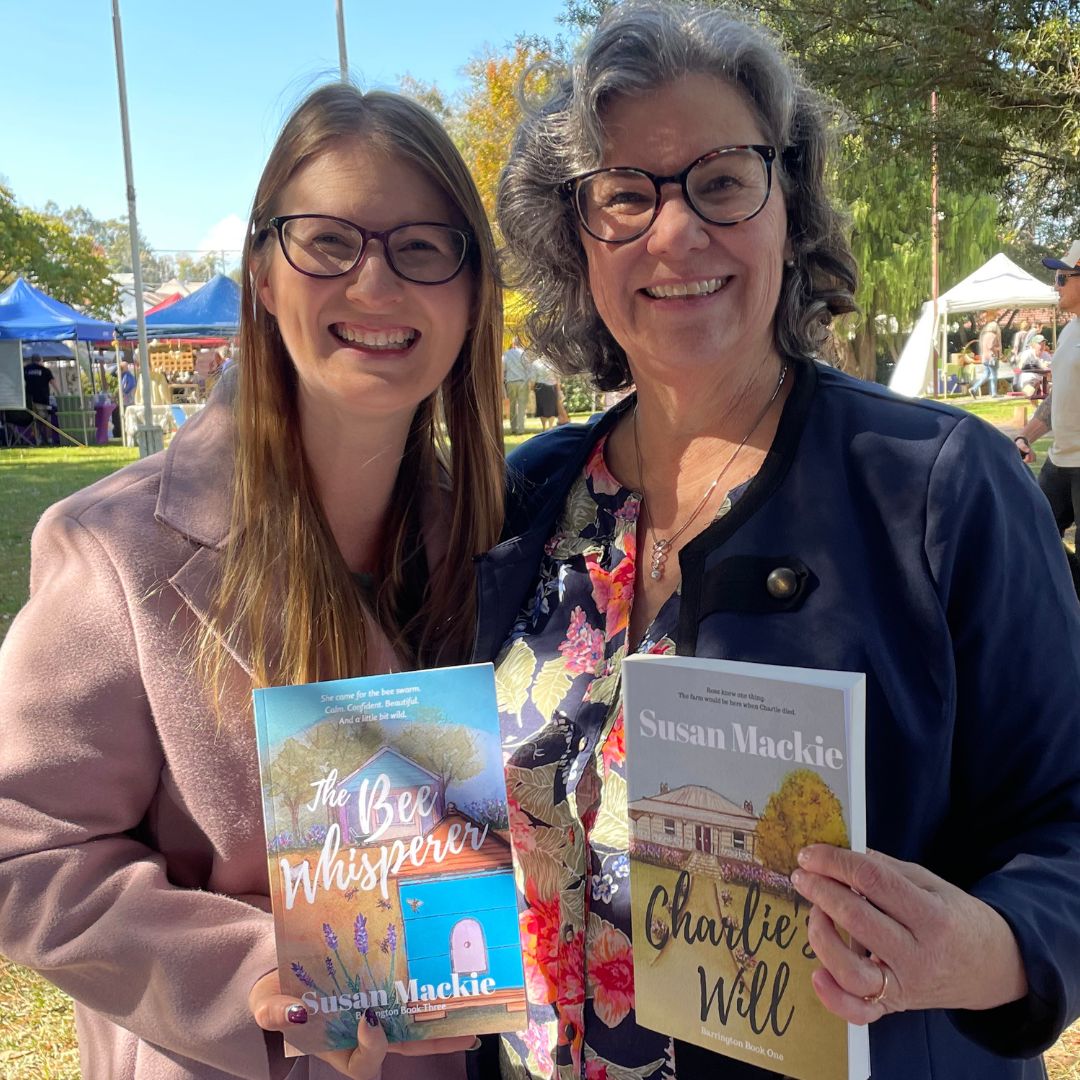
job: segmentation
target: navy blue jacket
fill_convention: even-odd
[[[731,510],[681,550],[682,594],[678,653],[867,673],[867,833],[869,846],[923,865],[992,905],[1012,926],[1024,958],[1030,991],[1025,1000],[982,1013],[929,1010],[888,1015],[871,1026],[873,1080],[1028,1080],[1046,1075],[1038,1056],[1080,1012],[1080,612],[1050,509],[1011,443],[983,421],[934,402],[904,399],[823,366],[803,363],[763,467]],[[511,456],[507,526],[502,543],[478,560],[481,597],[476,658],[494,658],[535,581],[543,546],[553,532],[566,494],[599,436],[613,427],[626,404],[585,425],[559,428],[530,440]],[[762,1078],[775,1075],[679,1043],[676,1060],[680,1077]],[[799,584],[792,595],[776,600],[764,585],[771,569],[792,568]]]

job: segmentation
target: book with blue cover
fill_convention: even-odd
[[[305,1050],[354,1048],[357,1022],[373,1007],[391,1042],[514,1030],[525,1026],[525,990],[493,669],[485,664],[254,690],[253,696],[266,829],[268,862],[282,991],[302,999],[310,1016],[302,1036]]]

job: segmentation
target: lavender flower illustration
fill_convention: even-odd
[[[389,955],[390,959],[390,978],[392,979],[394,975],[395,963],[395,955],[397,947],[397,933],[396,924],[392,922],[388,926],[384,937],[380,944],[380,949],[384,955]]]
[[[369,938],[366,918],[363,913],[358,913],[354,925],[354,942],[359,953],[363,958],[368,977],[372,988],[377,988],[378,982],[372,972],[368,955],[369,951]]]
[[[353,927],[353,942],[363,962],[367,980],[358,968],[355,977],[351,975],[340,953],[340,939],[330,923],[322,923],[323,938],[328,951],[323,960],[329,983],[324,991],[299,962],[291,962],[292,972],[304,986],[324,996],[351,995],[359,992],[382,991],[391,1000],[395,993],[394,983],[398,942],[398,927],[391,921],[379,945],[381,952],[389,957],[386,974],[380,979],[376,977],[370,962],[371,944],[367,917],[361,912],[356,915]],[[327,1035],[339,1046],[355,1045],[355,1018],[347,1011],[334,1018],[327,1026]],[[383,1017],[384,1028],[392,1041],[399,1041],[406,1036],[409,1024],[402,1015]]]
[[[330,956],[325,956],[325,964],[327,972],[339,994],[344,993],[337,976],[333,961]],[[348,982],[348,977],[346,973],[346,979]]]
[[[345,981],[350,993],[355,992],[361,988],[359,980],[352,977],[340,955],[339,948],[339,940],[333,928],[327,923],[322,923],[322,929],[324,938],[327,948],[332,951],[337,960],[337,967]],[[343,992],[333,961],[329,955],[325,959],[327,971],[339,993]]]

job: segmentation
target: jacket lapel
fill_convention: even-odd
[[[202,624],[208,625],[220,579],[222,554],[230,525],[235,430],[228,387],[223,386],[200,413],[181,427],[173,438],[165,457],[155,515],[159,522],[180,534],[195,546],[194,554],[168,579],[170,584]],[[212,627],[229,652],[247,673],[251,674],[251,644],[249,639],[231,640]]]

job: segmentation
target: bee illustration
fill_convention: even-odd
[[[414,913],[418,911],[423,905],[424,901],[417,898],[407,898],[406,902]]]
[[[355,885],[345,891],[344,896],[347,901],[353,900],[359,894],[359,890]]]
[[[392,910],[392,903],[387,899],[381,897],[376,900],[378,909],[379,908],[387,911]]]

